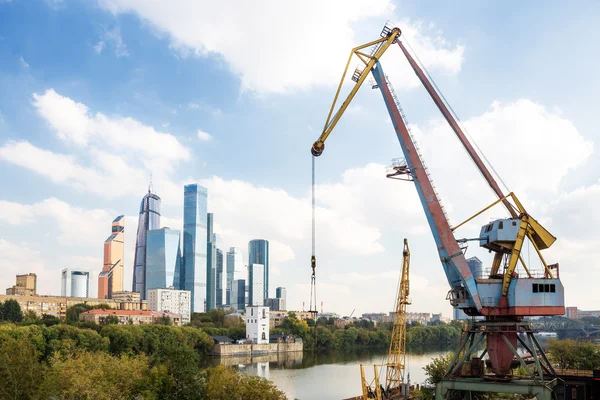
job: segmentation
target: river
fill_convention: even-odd
[[[339,350],[315,355],[307,353],[291,353],[273,354],[256,357],[238,357],[215,359],[213,364],[232,366],[242,372],[266,378],[274,382],[279,389],[285,392],[290,400],[296,399],[305,400],[339,400],[361,394],[360,369],[359,364],[381,364],[386,356],[386,351],[353,350],[345,351]],[[438,350],[424,353],[411,353],[407,355],[407,371],[413,384],[422,383],[425,379],[424,366],[429,363],[432,359],[448,352]],[[373,374],[372,368],[368,371]]]

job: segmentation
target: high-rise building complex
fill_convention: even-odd
[[[191,319],[191,295],[189,291],[157,288],[148,290],[148,310],[152,311],[165,312],[181,315],[181,320],[183,324],[189,323]]]
[[[78,297],[85,298],[89,296],[90,272],[84,269],[79,269],[67,268],[62,270],[61,279],[61,295],[65,297]]]
[[[249,284],[250,288],[249,301],[250,304],[264,305],[264,300],[269,297],[269,241],[262,239],[256,239],[250,241],[248,245],[249,260],[248,264],[250,269],[249,272]],[[263,266],[263,276],[262,281],[264,294],[262,294],[261,299],[255,300],[252,295],[253,279],[255,275],[252,269],[254,264],[259,264]]]
[[[281,310],[285,310],[287,309],[286,298],[286,291],[285,287],[277,287],[276,290],[276,297],[277,299],[281,299],[282,301],[279,305],[279,306]]]
[[[264,265],[260,264],[252,264],[250,267],[250,280],[251,282],[249,290],[249,305],[256,306],[265,306],[264,289]]]
[[[111,230],[111,235],[104,241],[104,257],[103,268],[98,277],[98,298],[112,298],[112,293],[123,291],[124,267],[124,224],[125,220],[123,214],[113,219]]]
[[[146,287],[147,293],[151,289],[163,289],[171,287],[178,289],[180,288],[181,261],[180,238],[180,231],[170,229],[165,227],[157,230],[151,230],[147,232],[146,250],[147,254],[146,259]]]
[[[205,312],[207,301],[207,199],[208,193],[206,188],[196,184],[184,185],[184,214],[183,253],[183,272],[181,276],[182,282],[180,288],[191,292],[192,304],[192,312]]]
[[[231,247],[227,253],[226,266],[226,304],[232,305],[231,296],[231,286],[234,280],[247,280],[247,275],[245,272],[245,268],[243,260],[243,256],[240,249],[235,247]]]
[[[37,275],[34,273],[28,273],[30,274],[16,275],[16,284],[10,288],[6,288],[6,294],[8,295],[31,296],[36,296],[37,280]]]
[[[151,192],[150,187],[148,192],[141,201],[140,208],[135,250],[134,263],[132,291],[140,293],[142,300],[146,300],[146,259],[147,255],[146,242],[147,232],[150,230],[160,229],[160,205],[161,201],[159,196]]]
[[[246,283],[244,279],[240,279],[238,280],[233,280],[231,284],[230,301],[229,303],[230,307],[236,310],[245,310],[245,293]]]

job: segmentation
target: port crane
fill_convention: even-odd
[[[387,399],[400,399],[408,396],[408,385],[405,381],[406,351],[406,308],[410,303],[410,282],[409,278],[410,260],[410,250],[408,245],[408,241],[405,237],[404,242],[402,268],[398,288],[398,292],[395,301],[395,308],[390,345],[387,356],[387,364],[372,365],[373,369],[374,377],[370,382],[366,377],[365,370],[366,365],[361,365],[361,383],[363,394],[363,400],[374,399],[380,400]],[[380,383],[379,372],[380,368],[385,368],[385,387]]]
[[[404,157],[394,167],[397,173],[414,183],[436,245],[441,263],[450,288],[447,297],[453,307],[461,309],[469,316],[480,317],[478,321],[471,323],[461,342],[461,346],[446,376],[451,382],[446,385],[436,395],[442,397],[447,389],[497,391],[505,393],[519,393],[520,387],[509,375],[515,365],[521,365],[527,373],[529,381],[518,381],[532,393],[547,397],[556,384],[555,373],[524,317],[564,315],[564,290],[558,274],[558,264],[548,265],[541,252],[553,244],[556,238],[528,213],[514,193],[505,194],[488,168],[465,134],[439,90],[404,45],[400,28],[386,24],[378,39],[352,49],[336,92],[322,132],[310,150],[315,158],[324,152],[325,143],[370,72],[377,83],[372,87],[380,90],[398,138]],[[497,198],[495,202],[456,226],[451,227],[422,156],[406,121],[406,117],[396,94],[379,61],[388,48],[395,44],[398,46],[421,82]],[[498,204],[503,204],[508,216],[483,225],[477,240],[481,246],[494,254],[490,275],[484,277],[474,276],[467,263],[464,252],[465,239],[457,239],[456,230]],[[488,388],[485,381],[458,382],[455,377],[483,375],[483,358],[487,355],[490,374],[486,378],[504,382],[512,380],[512,386]],[[543,267],[543,275],[537,275],[529,269],[521,255],[521,251],[526,240],[533,247]],[[362,63],[350,77],[356,83],[334,114],[344,79],[348,74],[349,65],[355,55]],[[517,350],[517,343],[523,346],[535,361],[535,366],[527,365]],[[466,364],[471,366],[469,374],[462,373]],[[526,274],[518,275],[517,266],[522,267]]]

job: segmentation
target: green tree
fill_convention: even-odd
[[[143,355],[131,357],[126,356],[114,357],[106,353],[79,352],[66,357],[55,356],[51,359],[49,371],[45,376],[42,385],[44,397],[55,397],[64,400],[94,399],[101,400],[145,398],[143,399],[157,399],[156,394],[161,383],[169,380],[163,367],[149,368],[149,358]]]
[[[19,339],[8,339],[1,342],[0,349],[0,398],[5,399],[25,400],[38,398],[36,394],[40,380],[44,370],[43,366],[38,360],[36,349],[27,338],[23,337]]]
[[[228,368],[219,366],[208,371],[208,378],[205,391],[205,398],[212,400],[287,400],[286,395],[276,388],[274,384],[266,379],[259,377],[238,373]]]
[[[59,318],[48,314],[43,314],[41,319],[40,322],[49,327],[55,325],[60,324],[60,322],[61,322]]]
[[[19,304],[15,299],[9,299],[4,302],[2,309],[2,320],[12,322],[21,322],[23,318],[23,314]]]
[[[100,321],[101,325],[108,325],[119,324],[120,320],[118,316],[114,315],[109,315],[105,317]]]
[[[453,352],[448,354],[434,358],[431,362],[424,367],[425,372],[427,377],[425,383],[434,386],[441,381],[444,376],[449,368],[454,356]]]

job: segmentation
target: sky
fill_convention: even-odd
[[[310,295],[311,217],[311,145],[321,132],[351,47],[376,39],[387,20],[403,29],[402,39],[411,46],[505,185],[517,195],[528,211],[559,239],[544,255],[548,263],[559,263],[567,305],[587,309],[598,308],[597,283],[600,279],[600,216],[595,207],[600,201],[597,107],[600,25],[599,2],[461,2],[373,0],[215,2],[186,0],[101,0],[82,2],[71,0],[0,0],[0,287],[12,287],[16,274],[36,272],[41,294],[60,294],[60,271],[68,266],[92,270],[91,295],[97,295],[97,275],[102,269],[103,244],[115,216],[125,214],[125,289],[131,286],[137,215],[151,178],[154,190],[162,199],[162,226],[182,229],[184,184],[197,182],[209,189],[208,207],[227,248],[237,246],[247,255],[248,240],[263,237],[271,242],[270,297],[278,286],[287,287],[288,309],[308,309]],[[403,238],[408,238],[411,251],[411,311],[452,313],[446,297],[449,288],[413,184],[385,179],[386,165],[402,153],[380,94],[364,84],[330,137],[324,154],[316,161],[316,212],[317,300],[321,309],[344,315],[392,311],[401,266]],[[495,200],[492,194],[397,48],[392,46],[380,61],[395,89],[451,222],[456,225]],[[481,225],[507,214],[496,207],[456,233],[461,237],[477,237]],[[477,256],[489,267],[490,255],[472,242],[466,256]],[[540,269],[529,246],[523,253],[532,269]]]

